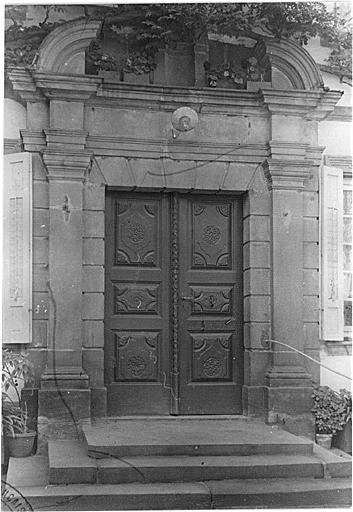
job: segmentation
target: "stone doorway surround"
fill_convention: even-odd
[[[270,421],[279,421],[293,433],[312,434],[310,368],[292,352],[268,346],[264,341],[270,337],[312,354],[318,351],[318,296],[313,294],[318,284],[318,190],[317,173],[323,148],[317,146],[317,124],[331,112],[342,94],[337,91],[325,91],[316,65],[304,50],[292,43],[270,43],[273,66],[285,75],[293,88],[260,90],[256,92],[139,85],[106,81],[99,77],[83,75],[84,50],[99,28],[94,24],[83,28],[80,19],[55,29],[43,43],[36,70],[13,68],[8,72],[13,88],[27,108],[27,129],[21,132],[24,150],[34,153],[34,208],[46,210],[49,218],[49,244],[40,249],[51,289],[39,290],[48,305],[47,329],[49,333],[47,350],[41,350],[39,402],[39,421],[45,438],[67,421],[83,421],[106,413],[105,389],[103,380],[104,304],[104,218],[105,190],[202,192],[243,195],[244,327],[244,373],[243,414],[266,417]],[[198,112],[200,121],[197,129],[172,140],[170,114],[180,106],[190,106]],[[57,329],[54,347],[52,333],[54,312]],[[68,407],[63,407],[62,394]]]

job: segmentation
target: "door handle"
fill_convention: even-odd
[[[181,299],[187,301],[192,301],[192,302],[194,301],[194,297],[192,296],[181,296]]]

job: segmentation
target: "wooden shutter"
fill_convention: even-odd
[[[321,252],[322,272],[322,293],[321,297],[322,311],[322,339],[329,341],[342,341],[344,336],[343,331],[343,170],[334,167],[323,166],[322,171],[322,185],[321,208],[322,216],[321,220],[322,236]]]
[[[31,343],[32,295],[32,177],[31,154],[23,152],[5,155],[4,160],[3,183],[3,293],[2,316],[2,343]]]

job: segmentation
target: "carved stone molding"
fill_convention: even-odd
[[[336,104],[344,93],[340,91],[321,91],[275,90],[267,89],[259,92],[264,104],[273,115],[289,115],[303,117],[308,120],[313,120],[322,121],[334,111]]]
[[[45,129],[44,132],[45,132],[48,149],[58,149],[64,150],[70,148],[70,150],[83,150],[85,146],[88,132],[84,130],[74,130],[52,129]]]
[[[86,172],[90,165],[91,155],[78,151],[64,152],[48,150],[44,150],[42,154],[43,156],[43,161],[47,170],[48,180],[84,181]]]
[[[39,49],[39,56],[37,66],[37,70],[42,70],[56,72],[66,72],[74,69],[79,73],[84,73],[85,57],[85,51],[92,40],[96,37],[102,22],[95,20],[87,20],[85,17],[67,22],[53,30],[43,41]]]
[[[268,186],[270,190],[278,189],[289,190],[299,190],[303,189],[305,180],[309,177],[312,167],[320,164],[322,152],[324,148],[320,147],[311,147],[305,144],[300,144],[278,141],[271,141],[268,145],[268,159],[263,163],[264,173],[268,182]]]
[[[40,130],[30,130],[24,129],[26,130],[20,130],[24,148],[25,151],[31,151],[29,152],[39,151],[43,150],[46,146],[46,140],[45,136],[44,131]]]
[[[46,98],[51,99],[73,101],[86,101],[92,96],[96,94],[98,88],[101,83],[102,79],[94,76],[78,75],[68,74],[68,75],[34,72],[33,77],[36,85],[42,92]]]
[[[22,67],[11,67],[7,69],[7,75],[11,83],[13,88],[18,94],[23,101],[31,101],[35,102],[42,101],[46,101],[45,97],[40,90],[38,90],[35,82],[31,73],[26,68]]]

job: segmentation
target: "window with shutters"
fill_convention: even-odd
[[[322,339],[326,341],[350,341],[352,337],[352,180],[343,176],[343,170],[335,167],[323,166],[322,171],[321,206],[321,257],[322,275],[321,298],[322,311],[321,320]]]
[[[352,179],[345,176],[343,183],[343,261],[344,305],[344,339],[348,341],[352,341]]]
[[[3,269],[2,322],[2,343],[31,343],[32,293],[32,199],[32,179],[31,154],[23,152],[5,155],[4,160],[3,183]]]

